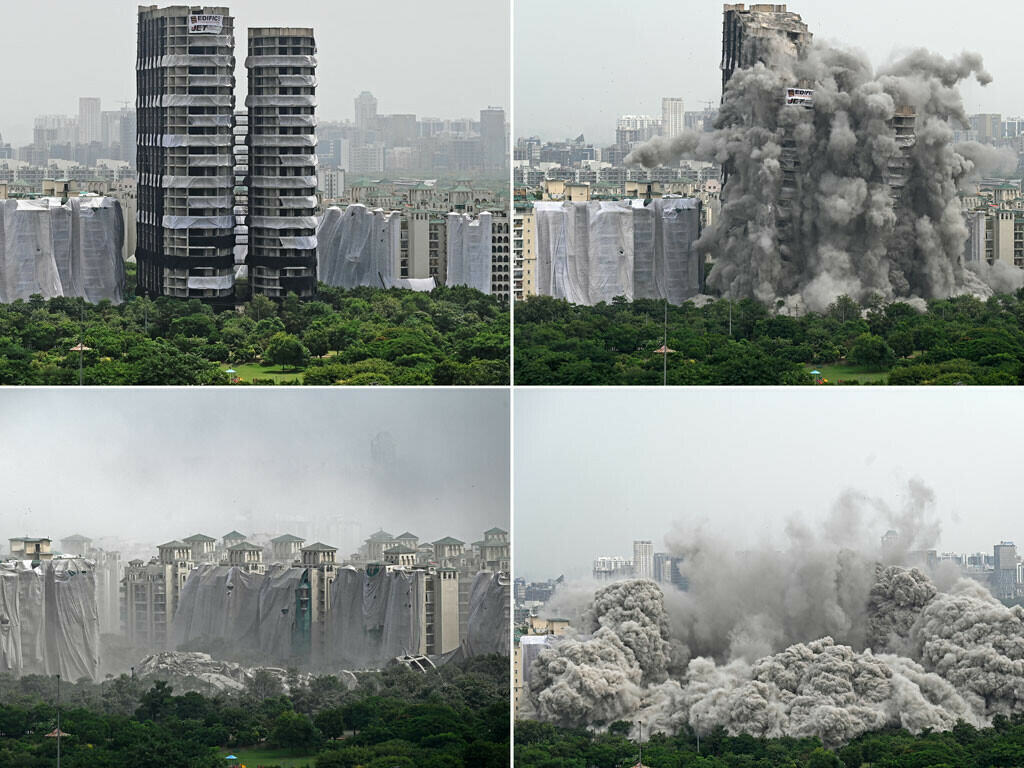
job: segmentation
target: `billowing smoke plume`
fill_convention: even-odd
[[[731,734],[746,733],[760,737],[815,736],[834,748],[867,731],[900,726],[914,732],[949,729],[959,720],[983,726],[996,714],[1024,711],[1024,608],[1006,608],[976,581],[958,579],[941,592],[922,569],[881,564],[887,558],[914,559],[914,552],[897,542],[857,552],[837,545],[839,537],[860,545],[859,535],[838,520],[843,510],[857,520],[900,519],[909,525],[907,541],[927,542],[936,532],[930,513],[932,493],[917,482],[899,509],[846,493],[816,535],[791,523],[789,550],[742,553],[730,559],[706,541],[692,548],[682,570],[691,582],[688,593],[671,589],[663,596],[659,585],[647,580],[626,580],[599,589],[572,634],[540,652],[531,668],[522,715],[567,725],[602,729],[619,720],[643,724],[643,733],[676,732],[685,725],[704,734],[721,725]]]
[[[949,119],[968,122],[957,85],[972,75],[983,86],[992,80],[978,55],[966,52],[951,60],[924,50],[914,51],[875,73],[864,56],[816,42],[803,48],[799,58],[778,51],[770,63],[737,70],[727,84],[715,129],[708,133],[687,132],[668,140],[659,137],[635,149],[625,160],[648,167],[676,163],[683,157],[722,163],[728,170],[719,220],[703,234],[697,246],[715,260],[707,285],[729,298],[753,297],[770,305],[782,300],[787,310],[823,310],[840,294],[862,301],[876,293],[886,300],[920,300],[969,293],[985,296],[1024,285],[1022,272],[964,263],[963,252],[968,233],[957,195],[985,175],[1016,167],[1014,153],[970,143],[953,145]],[[787,87],[813,89],[813,107],[785,103]]]

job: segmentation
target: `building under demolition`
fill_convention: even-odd
[[[83,298],[92,303],[107,300],[119,305],[124,299],[125,273],[123,254],[125,225],[121,205],[115,198],[91,196],[66,198],[44,197],[36,199],[0,200],[0,304],[27,299],[35,293],[47,298],[64,297]]]
[[[317,274],[316,165],[316,45],[312,28],[249,28],[247,66],[248,74],[249,175],[248,270],[252,291],[279,299],[292,292],[303,298],[311,297],[316,292]]]
[[[538,294],[565,299],[574,304],[592,305],[621,296],[627,299],[665,299],[674,304],[681,304],[703,290],[703,260],[694,246],[701,232],[701,202],[693,198],[658,198],[602,202],[538,202],[534,204],[536,235],[536,277]]]
[[[233,19],[225,7],[140,6],[138,19],[137,102],[138,231],[136,252],[139,291],[147,295],[202,299],[217,304],[234,303],[234,208],[235,164],[233,130],[235,71]]]
[[[767,63],[782,54],[797,60],[811,41],[813,36],[799,14],[788,11],[786,4],[754,4],[747,7],[743,4],[725,4],[723,10],[722,58],[721,63],[723,91],[736,70],[749,68],[758,63]]]

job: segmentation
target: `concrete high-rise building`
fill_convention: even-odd
[[[316,45],[312,28],[249,28],[247,67],[248,72],[249,176],[248,263],[250,284],[253,292],[279,299],[293,292],[302,298],[315,295],[317,253],[316,230],[317,199],[315,115],[316,93]]]
[[[673,138],[681,134],[686,129],[686,118],[684,104],[684,99],[675,97],[664,97],[662,100],[662,119],[661,124],[662,136],[667,139]]]
[[[521,205],[517,203],[513,221],[513,249],[513,295],[515,300],[522,300],[537,293],[535,270],[536,266],[536,252],[535,247],[536,239],[535,218],[532,205]]]
[[[771,57],[785,53],[797,58],[804,47],[810,44],[812,36],[799,14],[787,11],[786,4],[753,4],[749,8],[741,4],[724,4],[723,13],[722,56],[721,63],[723,92],[734,71],[750,67],[759,62],[769,65]]]
[[[491,295],[507,301],[510,297],[511,281],[510,223],[507,211],[492,212],[491,221],[492,244],[491,255]]]
[[[313,609],[310,615],[311,627],[311,653],[313,659],[320,660],[324,658],[328,642],[327,635],[327,618],[331,602],[331,587],[335,578],[337,548],[320,542],[299,549],[300,566],[307,569],[310,597],[312,601]]]
[[[234,162],[231,150],[235,96],[233,20],[225,7],[140,6],[138,20],[137,94],[138,232],[137,236],[138,292],[152,297],[163,296],[198,298],[215,304],[234,305]]]
[[[102,124],[101,99],[94,97],[81,97],[79,101],[79,111],[78,126],[79,134],[78,141],[82,144],[102,141]]]
[[[354,99],[355,113],[355,126],[361,130],[366,130],[375,126],[377,115],[377,100],[369,91],[363,91]]]
[[[1003,134],[1003,127],[1001,114],[993,113],[980,113],[969,116],[970,130],[977,132],[977,140],[983,143],[991,143],[996,139],[1001,138]]]
[[[634,577],[640,579],[654,579],[654,553],[652,541],[633,541],[633,557]]]
[[[1018,581],[1016,548],[1013,542],[1004,541],[993,546],[993,554],[994,572],[991,584],[993,594],[999,599],[1012,599],[1016,597]]]
[[[426,595],[423,607],[424,613],[424,653],[431,656],[446,653],[457,648],[460,642],[460,575],[458,570],[451,568],[431,568],[427,570],[426,587]]]
[[[480,133],[482,145],[484,167],[488,170],[499,170],[505,168],[508,149],[505,116],[505,110],[499,107],[489,107],[480,111]]]
[[[138,559],[130,561],[121,580],[120,607],[122,633],[129,645],[149,647],[160,649],[167,647],[169,627],[177,607],[181,592],[186,580],[196,565],[191,558],[192,548],[183,542],[175,540],[158,546],[158,556],[147,563]]]
[[[616,146],[623,151],[629,151],[634,144],[645,142],[655,137],[660,132],[660,119],[649,115],[623,115],[618,118],[616,126]]]
[[[135,110],[127,108],[122,108],[119,122],[120,136],[119,140],[120,146],[120,159],[129,163],[130,167],[135,167],[137,159],[137,123]]]
[[[632,574],[633,568],[633,564],[631,560],[617,556],[602,556],[594,559],[592,574],[594,579],[600,581],[610,581],[625,578]]]

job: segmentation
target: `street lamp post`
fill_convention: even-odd
[[[61,760],[61,721],[60,698],[60,688],[61,678],[60,674],[56,674],[57,684],[57,768],[60,768]]]

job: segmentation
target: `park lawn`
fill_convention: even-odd
[[[264,748],[239,748],[241,749],[222,750],[222,756],[234,755],[239,759],[235,761],[225,761],[225,765],[244,765],[248,768],[257,768],[257,766],[272,766],[276,768],[301,768],[315,765],[315,753],[297,756],[288,750],[276,750]]]
[[[241,380],[250,382],[254,379],[273,379],[276,383],[297,381],[301,384],[303,372],[301,369],[293,371],[283,371],[280,366],[266,365],[258,363],[243,363],[235,364],[221,363],[221,369],[225,371],[231,368],[235,370],[236,374]]]
[[[815,365],[811,364],[806,365],[806,371],[817,370],[821,372],[820,378],[827,379],[830,383],[837,383],[841,380],[849,381],[854,380],[861,382],[887,382],[888,371],[870,367],[853,365],[844,360],[836,363]]]
[[[266,379],[273,379],[276,383],[296,381],[302,383],[303,370],[284,370],[277,366],[255,362],[234,364],[224,363],[220,364],[222,370],[234,369],[238,377],[244,381],[251,381],[255,378]],[[340,353],[334,349],[324,355],[324,360]]]

